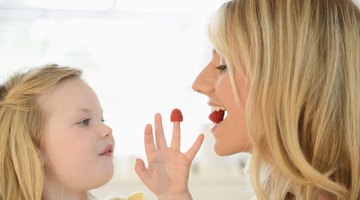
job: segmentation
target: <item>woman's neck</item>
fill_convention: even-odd
[[[319,197],[318,200],[334,200],[336,199],[335,195],[332,194],[326,191],[322,191],[319,193]]]
[[[318,200],[334,200],[337,198],[332,194],[330,193],[325,191],[321,191],[318,196],[317,199]],[[285,200],[291,200],[295,199],[295,197],[292,193],[288,192],[285,198]]]

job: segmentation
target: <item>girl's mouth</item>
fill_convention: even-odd
[[[101,154],[98,155],[102,156],[111,156],[113,152],[113,145],[109,144],[110,145],[107,145],[104,149]]]
[[[212,107],[212,111],[210,115],[209,114],[209,118],[213,123],[217,123],[216,124],[221,122],[222,121],[223,121],[225,114],[225,110],[227,110],[223,107],[221,107],[215,106],[217,107]]]

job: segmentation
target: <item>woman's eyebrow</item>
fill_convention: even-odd
[[[77,112],[81,112],[90,113],[91,110],[87,108],[81,108],[77,110]]]

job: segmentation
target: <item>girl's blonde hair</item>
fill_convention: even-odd
[[[13,199],[20,200],[41,200],[44,181],[40,148],[40,144],[42,140],[42,134],[45,117],[38,104],[37,99],[39,96],[51,90],[64,80],[81,77],[81,71],[67,67],[60,67],[56,65],[47,65],[27,71],[26,73],[15,74],[4,83],[0,88],[0,172],[1,176],[0,181],[0,199],[7,200]]]
[[[259,199],[286,199],[293,194],[295,199],[316,199],[320,194],[329,194],[339,200],[360,199],[360,15],[359,8],[352,0],[233,0],[223,5],[214,17],[209,27],[209,38],[214,47],[227,61],[229,72],[234,85],[234,75],[239,74],[247,77],[248,84],[250,85],[247,108],[248,129],[252,147],[252,181]]]

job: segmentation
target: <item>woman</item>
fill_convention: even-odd
[[[209,115],[215,125],[212,130],[215,140],[214,150],[219,155],[229,155],[241,152],[248,152],[252,153],[251,166],[251,177],[258,199],[332,199],[351,200],[360,199],[360,9],[352,0],[293,0],[273,1],[251,0],[234,0],[222,5],[212,20],[209,27],[209,38],[214,48],[211,61],[199,75],[192,86],[194,90],[209,97],[209,105],[220,110]],[[164,157],[164,166],[170,166],[170,162]],[[155,120],[155,126],[159,126],[160,122]],[[143,165],[137,169],[146,170]],[[189,191],[184,189],[183,194]]]

